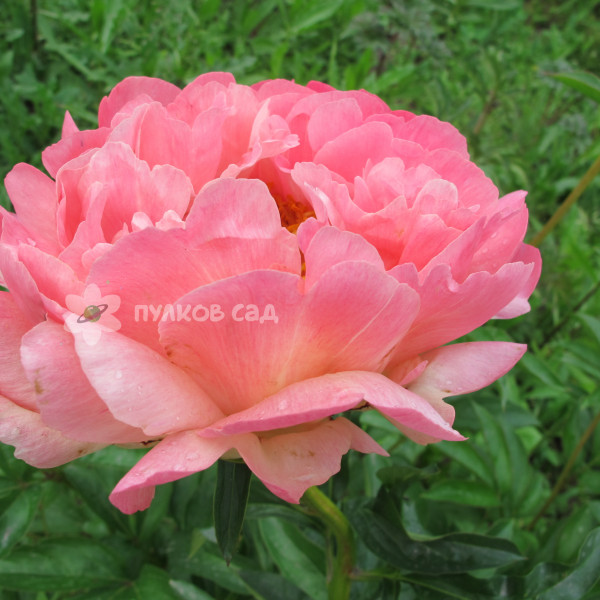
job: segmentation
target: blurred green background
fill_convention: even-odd
[[[230,70],[241,84],[282,76],[303,84],[315,78],[341,89],[364,88],[381,96],[390,106],[449,120],[467,136],[471,155],[505,194],[516,189],[529,190],[530,237],[542,227],[600,154],[600,107],[596,100],[551,75],[584,71],[600,75],[600,0],[485,0],[263,0],[175,0],[169,3],[152,0],[0,0],[0,176],[21,160],[41,167],[40,151],[59,137],[64,111],[68,109],[81,129],[95,127],[98,102],[124,76],[144,74],[184,85],[205,71]],[[513,321],[491,323],[468,339],[512,339],[530,344],[530,352],[510,374],[488,389],[457,400],[457,428],[471,438],[469,442],[421,447],[403,439],[382,421],[367,414],[362,423],[392,454],[392,459],[351,455],[326,489],[360,530],[359,568],[353,599],[524,598],[590,600],[600,597],[600,438],[593,420],[600,412],[600,178],[595,179],[551,235],[540,244],[545,266],[530,314]],[[59,469],[39,472],[13,459],[10,447],[0,447],[0,600],[100,599],[323,598],[325,576],[324,533],[309,516],[276,500],[255,480],[239,555],[228,569],[216,550],[212,529],[211,498],[215,477],[212,471],[163,487],[149,512],[126,518],[109,505],[105,496],[139,453],[110,449]],[[477,533],[485,538],[480,555],[497,557],[493,568],[473,561],[463,568],[443,566],[425,539],[459,532]],[[379,513],[397,535],[388,540],[373,534]],[[450,538],[444,555],[478,545]],[[403,552],[423,557],[422,567],[402,558]],[[0,201],[9,206],[4,189]]]

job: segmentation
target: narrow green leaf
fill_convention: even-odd
[[[245,464],[221,460],[218,463],[217,482],[214,500],[214,511],[215,531],[218,544],[227,563],[230,563],[237,547],[243,525],[248,498],[251,476],[251,472]]]
[[[576,71],[570,72],[551,74],[551,76],[572,88],[584,94],[597,102],[600,102],[600,78],[590,72]]]
[[[432,487],[431,489],[421,494],[422,497],[431,500],[458,504],[477,507],[495,507],[500,505],[500,500],[496,492],[484,484],[479,482],[446,479]]]
[[[272,558],[285,578],[292,582],[314,600],[326,600],[327,596],[325,576],[318,566],[324,565],[324,554],[319,548],[312,544],[293,526],[288,523],[276,518],[267,518],[260,521],[260,532]]]
[[[334,0],[324,3],[320,0],[313,0],[307,4],[306,2],[296,3],[296,7],[300,8],[295,15],[291,29],[295,35],[307,29],[316,28],[322,23],[332,18],[335,13],[341,8],[344,0]]]
[[[41,494],[41,490],[38,486],[27,488],[17,496],[0,517],[0,557],[6,556],[10,551],[25,535],[35,515]]]
[[[0,580],[4,589],[26,591],[69,591],[89,589],[123,581],[122,566],[119,560],[103,545],[90,539],[86,540],[82,538],[57,540],[42,543],[37,546],[17,549],[8,557],[0,560]]]
[[[508,540],[475,534],[465,533],[452,534],[425,541],[416,541],[409,537],[399,520],[399,515],[395,501],[389,493],[382,491],[379,496],[377,504],[377,513],[367,508],[360,508],[350,514],[351,519],[361,538],[371,551],[395,567],[423,574],[435,575],[464,573],[470,571],[505,566],[522,560],[516,546]]]
[[[577,563],[572,571],[560,582],[542,593],[536,600],[578,600],[584,596],[600,578],[600,528],[595,528],[588,536],[582,546]]]

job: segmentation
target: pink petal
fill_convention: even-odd
[[[271,238],[278,234],[282,226],[276,203],[264,182],[256,180],[218,179],[204,186],[196,198],[186,220],[186,228],[194,228],[197,243],[217,238]]]
[[[334,139],[345,132],[361,125],[363,121],[363,116],[357,101],[351,98],[330,102],[319,106],[310,117],[307,127],[308,139],[313,152],[317,151],[326,143]]]
[[[413,265],[403,265],[388,272],[399,281],[405,281],[419,291],[421,306],[419,313],[407,335],[391,360],[392,365],[431,349],[436,348],[456,339],[484,324],[517,296],[529,280],[534,265],[519,262],[506,264],[493,274],[485,272],[472,273],[460,285],[453,280],[449,265],[438,265],[420,285],[415,282],[416,274]]]
[[[542,264],[541,255],[538,249],[529,245],[523,244],[512,259],[522,261],[526,264],[532,264],[533,267],[529,278],[516,297],[507,305],[494,315],[495,318],[513,318],[526,313],[530,310],[528,299],[533,292],[540,278]]]
[[[114,489],[110,496],[110,500],[118,509],[127,514],[131,514],[139,510],[145,510],[150,504],[154,495],[154,486],[174,481],[208,468],[226,452],[230,449],[236,438],[225,438],[212,440],[200,438],[192,431],[185,431],[168,437],[162,441],[149,452],[123,477]]]
[[[46,148],[42,153],[42,160],[43,164],[50,176],[56,178],[58,171],[67,163],[83,154],[88,150],[101,147],[107,140],[110,131],[106,126],[98,129],[79,131]]]
[[[147,95],[153,100],[159,102],[165,106],[174,100],[181,91],[178,87],[166,81],[156,78],[144,77],[138,76],[136,77],[129,77],[125,79],[112,89],[111,93],[101,101],[98,115],[99,127],[110,127],[113,116],[117,114],[123,106],[140,95]]]
[[[260,269],[274,269],[296,273],[300,273],[300,257],[294,236],[280,227],[274,239],[239,239],[227,238],[217,239],[197,245],[195,229],[161,231],[150,228],[131,234],[118,242],[95,263],[90,271],[89,282],[96,282],[104,293],[117,293],[121,299],[121,307],[117,315],[122,325],[121,333],[158,351],[164,352],[158,341],[158,321],[162,316],[164,309],[195,288],[245,272]],[[173,256],[178,256],[177,269],[173,268]],[[210,235],[209,230],[197,237],[201,239]],[[135,309],[139,305],[145,309]],[[200,222],[198,228],[204,227]]]
[[[367,161],[375,164],[391,154],[392,132],[388,125],[381,123],[366,123],[362,125],[344,133],[326,144],[314,155],[314,162],[324,165],[350,182],[357,176],[362,175]]]
[[[356,234],[344,231],[331,227],[323,227],[313,237],[308,248],[302,248],[305,256],[306,266],[306,288],[310,289],[320,278],[327,269],[336,264],[348,261],[363,261],[371,264],[383,271],[384,267],[383,262],[376,249],[363,238]]]
[[[62,326],[51,321],[44,321],[24,335],[21,351],[23,365],[31,382],[35,386],[40,413],[45,424],[71,438],[77,440],[107,444],[139,442],[149,439],[142,431],[131,427],[116,420],[94,390],[81,369],[78,357],[75,352],[73,338]]]
[[[360,371],[329,374],[292,384],[254,406],[226,418],[208,427],[202,435],[231,435],[285,428],[315,421],[367,404],[406,426],[429,435],[434,435],[441,439],[460,440],[464,438],[450,426],[426,400],[377,373]]]
[[[32,410],[37,410],[36,405],[35,391],[28,380],[19,356],[19,350],[21,339],[33,325],[20,311],[9,293],[0,291],[0,330],[2,334],[2,342],[0,346],[0,363],[2,367],[0,371],[0,394],[22,407]]]
[[[53,254],[58,254],[60,248],[57,241],[57,226],[56,221],[57,199],[55,182],[37,169],[25,163],[20,163],[11,170],[5,180],[6,189],[13,205],[19,221],[28,231],[31,237],[40,249]]]
[[[36,468],[49,468],[58,466],[95,451],[103,447],[102,445],[76,441],[47,426],[43,423],[39,414],[17,405],[0,394],[0,440],[4,443],[15,447],[15,457],[23,460]]]
[[[19,309],[33,324],[37,323],[45,319],[46,315],[46,311],[38,289],[34,280],[24,265],[18,260],[16,249],[0,242],[0,271],[5,285],[11,293],[12,298]]]
[[[82,369],[94,389],[116,419],[134,427],[141,428],[148,437],[159,437],[172,432],[201,427],[211,423],[222,416],[210,398],[184,372],[150,349],[115,332],[106,332],[101,335],[99,341],[93,345],[87,344],[81,333],[75,334],[75,349],[80,359]]]
[[[407,286],[399,286],[389,277],[368,263],[349,262],[333,266],[305,296],[299,290],[301,281],[297,276],[273,271],[257,271],[202,287],[178,300],[180,306],[219,306],[223,315],[222,319],[186,322],[169,320],[160,323],[161,340],[172,361],[188,371],[211,396],[217,400],[225,413],[231,414],[249,407],[291,383],[330,372],[359,369],[364,370],[383,368],[389,354],[402,338],[418,309],[417,297]],[[277,319],[259,321],[270,304]]]
[[[427,367],[421,375],[408,386],[410,390],[429,400],[473,392],[489,385],[508,372],[518,361],[526,350],[526,345],[506,342],[471,342],[449,345],[420,355],[422,359],[428,361]]]
[[[245,462],[257,477],[276,495],[289,502],[298,503],[307,488],[324,483],[333,475],[340,470],[342,456],[352,448],[358,428],[344,418],[339,418],[332,421],[327,420],[306,431],[287,433],[261,439],[255,436],[244,437],[236,446]],[[367,451],[386,455],[385,451],[373,441]],[[365,444],[362,436],[359,445]]]
[[[20,245],[19,250],[19,259],[31,275],[36,284],[39,293],[43,295],[43,300],[48,299],[61,306],[65,307],[65,299],[68,294],[80,294],[84,288],[84,284],[67,264],[51,255],[45,253],[32,246]],[[46,310],[60,320],[63,315],[63,310],[56,313],[51,305],[45,303]]]

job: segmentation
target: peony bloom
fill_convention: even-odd
[[[205,469],[221,457],[241,457],[271,491],[287,501],[297,502],[307,487],[323,483],[340,468],[341,456],[351,449],[385,454],[385,450],[341,413],[355,409],[376,409],[417,443],[465,439],[452,428],[454,409],[443,399],[483,388],[511,369],[526,349],[523,345],[500,342],[447,344],[495,318],[510,318],[525,313],[540,272],[540,253],[523,243],[528,217],[522,191],[499,198],[497,188],[469,159],[464,138],[453,127],[434,118],[390,109],[382,100],[364,91],[338,91],[320,82],[302,86],[285,80],[265,81],[250,87],[236,84],[231,74],[213,73],[199,77],[182,90],[162,80],[140,77],[124,79],[100,104],[98,129],[80,131],[67,112],[60,141],[42,152],[48,176],[28,164],[18,164],[5,179],[16,214],[1,211],[0,272],[7,292],[0,292],[0,440],[16,447],[15,455],[38,467],[54,467],[111,444],[154,446],[117,485],[110,500],[126,514],[149,506],[156,486]]]

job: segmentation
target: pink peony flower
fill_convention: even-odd
[[[385,450],[341,413],[355,409],[375,408],[417,443],[465,439],[452,428],[454,409],[443,399],[483,388],[511,369],[526,349],[523,345],[500,342],[447,344],[494,318],[516,317],[529,309],[527,301],[540,275],[539,251],[522,243],[528,220],[523,191],[500,198],[492,182],[469,160],[465,140],[453,127],[434,118],[389,109],[382,100],[364,91],[338,91],[320,82],[302,86],[282,79],[249,86],[238,85],[229,73],[204,74],[182,90],[162,80],[134,76],[123,81],[99,105],[99,128],[80,132],[67,112],[61,140],[42,153],[49,177],[28,164],[18,164],[5,179],[16,214],[1,211],[0,274],[9,292],[0,292],[0,440],[16,447],[15,455],[38,467],[54,467],[110,444],[155,445],[117,485],[110,500],[126,514],[149,506],[156,486],[205,469],[221,457],[241,457],[270,490],[287,501],[297,502],[307,487],[323,483],[340,468],[341,456],[351,449],[386,454]]]

